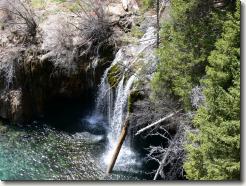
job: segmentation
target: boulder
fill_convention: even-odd
[[[129,11],[129,10],[134,12],[138,10],[139,10],[139,8],[137,2],[134,0],[121,0],[122,4],[123,7],[125,11]]]
[[[22,117],[23,112],[22,105],[22,92],[19,88],[19,90],[14,90],[2,92],[0,95],[0,106],[1,104],[0,111],[0,117],[10,119],[14,121],[17,121],[21,119]]]

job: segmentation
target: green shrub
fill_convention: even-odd
[[[223,32],[222,36],[216,43],[216,48],[209,57],[209,64],[206,69],[206,77],[203,81],[205,86],[206,106],[200,108],[195,116],[194,123],[199,130],[199,134],[192,136],[192,143],[187,146],[187,159],[185,164],[185,168],[188,179],[203,180],[240,180],[240,1],[238,0],[237,3],[237,12],[229,16],[229,20],[224,23]]]
[[[154,6],[154,2],[156,1],[152,0],[141,0],[140,4],[143,10],[146,10]]]
[[[208,58],[209,54],[215,47],[216,40],[221,36],[223,20],[226,19],[225,12],[212,9],[209,1],[198,0],[173,0],[171,3],[171,12],[172,20],[164,24],[160,34],[163,41],[160,46],[158,52],[160,59],[160,63],[156,74],[152,82],[154,93],[164,94],[168,93],[177,96],[186,108],[186,109],[190,109],[190,92],[193,87],[200,84],[200,80],[205,74],[205,68],[208,63]]]
[[[40,9],[44,9],[46,6],[46,1],[44,0],[31,0],[31,4],[33,8]]]
[[[131,30],[131,33],[133,37],[140,38],[144,35],[144,32],[140,30],[141,29],[137,26],[133,26]]]
[[[66,0],[50,0],[54,2],[61,3],[66,2]]]

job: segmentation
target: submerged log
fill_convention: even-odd
[[[117,145],[112,158],[107,170],[107,174],[111,173],[113,169],[115,164],[120,151],[123,143],[127,134],[127,131],[129,126],[128,115],[127,116],[125,120],[124,126],[123,126],[121,134],[119,138],[119,141]]]

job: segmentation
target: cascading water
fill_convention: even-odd
[[[110,122],[110,127],[111,131],[108,134],[109,144],[107,153],[105,154],[104,161],[107,165],[110,161],[112,157],[117,144],[124,122],[126,113],[126,109],[128,97],[130,90],[133,84],[135,79],[135,75],[132,75],[127,81],[124,87],[125,76],[123,76],[117,87],[116,92],[117,95],[116,98],[114,106],[113,115]],[[126,142],[127,143],[123,144],[122,148],[118,157],[116,167],[120,167],[122,166],[126,167],[128,165],[136,165],[136,155],[131,150],[128,143]]]
[[[112,134],[112,140],[116,141],[119,136],[121,131],[122,125],[124,121],[126,111],[127,99],[130,89],[135,79],[135,77],[133,74],[129,79],[124,88],[124,83],[125,77],[123,76],[117,88],[117,96],[115,102],[114,111],[113,116],[111,122],[111,128],[112,128],[114,132]]]
[[[108,164],[115,148],[121,131],[122,126],[124,122],[126,112],[127,100],[130,89],[136,77],[133,75],[128,79],[123,75],[117,86],[114,91],[108,82],[108,74],[110,69],[116,64],[124,58],[124,52],[121,48],[117,53],[115,59],[109,68],[106,69],[101,79],[101,82],[99,86],[98,95],[96,101],[96,105],[94,113],[86,119],[92,124],[94,124],[99,122],[106,121],[109,127],[108,135],[108,139],[109,143],[107,151],[105,154],[104,159],[105,164]],[[117,166],[120,166],[121,163],[126,165],[125,161],[122,158],[124,153],[124,157],[135,161],[134,153],[130,149],[127,145],[123,145],[122,149],[117,161]],[[126,161],[132,163],[134,162]]]
[[[111,66],[104,72],[104,73],[101,80],[101,84],[100,84],[97,98],[96,103],[96,108],[94,113],[92,114],[101,118],[103,117],[103,115],[107,116],[107,122],[110,122],[112,112],[113,104],[113,93],[112,89],[111,89],[107,79],[108,71],[110,70]]]
[[[96,103],[96,107],[94,113],[86,119],[92,124],[105,122],[108,124],[109,128],[107,137],[109,142],[106,153],[103,155],[104,162],[107,166],[110,161],[117,144],[126,115],[127,110],[127,106],[128,96],[131,88],[137,76],[133,75],[129,78],[127,78],[129,74],[126,73],[127,69],[123,74],[114,91],[108,81],[108,75],[111,68],[115,65],[121,64],[128,67],[132,66],[137,60],[139,55],[144,51],[149,50],[146,54],[149,60],[150,61],[154,61],[150,58],[154,55],[151,55],[152,48],[155,44],[155,28],[150,27],[145,34],[139,41],[139,45],[129,45],[120,49],[117,53],[114,60],[109,68],[105,70],[100,82]],[[116,163],[115,168],[125,167],[128,165],[132,165],[137,166],[137,157],[134,152],[132,152],[126,139],[122,147]]]

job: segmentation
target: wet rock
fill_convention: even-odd
[[[90,122],[90,120],[86,119],[81,119],[81,122],[80,120],[82,130],[85,131],[90,132],[92,134],[101,135],[105,135],[106,133],[106,123],[103,121]]]
[[[156,27],[156,15],[152,15],[150,14],[149,16],[148,13],[146,13],[147,15],[144,16],[144,20],[143,21],[140,25],[140,30],[144,32],[147,32],[148,28],[152,27]]]
[[[128,10],[137,11],[139,8],[137,2],[134,0],[121,0],[123,8],[125,9],[123,10],[130,11]]]
[[[0,111],[0,117],[17,121],[22,118],[22,94],[21,90],[12,90],[8,92],[2,92],[4,93],[0,94],[0,106],[1,104]]]
[[[77,133],[73,135],[74,138],[83,140],[87,142],[88,143],[98,143],[105,140],[105,135],[95,135],[88,132],[80,132],[82,133]]]

